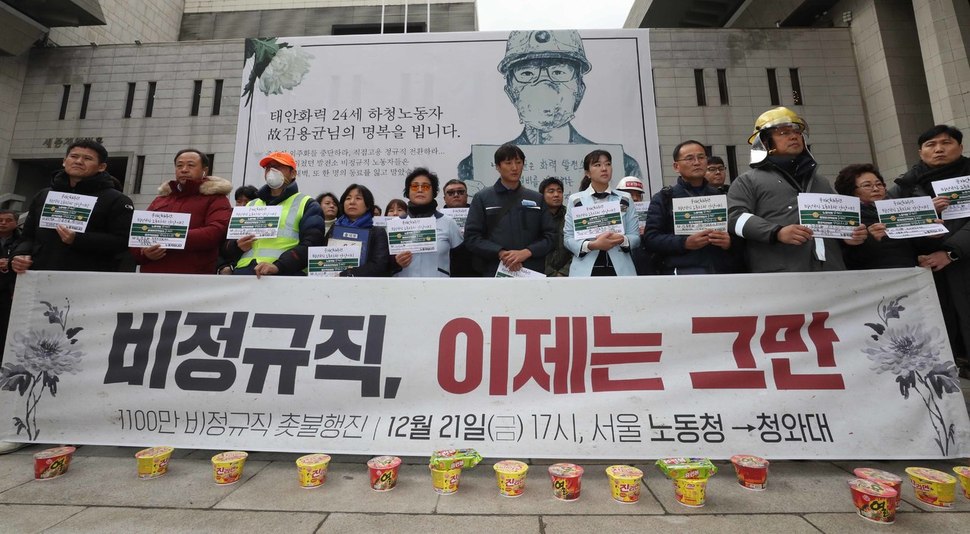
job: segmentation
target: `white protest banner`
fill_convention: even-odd
[[[638,224],[640,232],[642,233],[645,227],[650,201],[642,201],[640,202],[636,202],[634,203],[638,218]]]
[[[97,197],[86,195],[53,191],[49,191],[46,198],[38,224],[40,228],[56,228],[59,224],[77,232],[83,233],[86,229],[91,213],[97,201]]]
[[[308,247],[308,267],[307,272],[309,277],[336,277],[346,269],[359,266],[360,254],[360,243],[346,245],[313,247]]]
[[[432,253],[437,251],[437,241],[436,219],[432,217],[419,217],[417,218],[393,218],[387,221],[387,236],[390,254],[394,255],[406,251],[414,253]]]
[[[572,210],[572,215],[576,239],[592,239],[604,232],[614,232],[623,234],[625,230],[622,222],[620,202],[616,201],[599,202],[589,206],[575,206]]]
[[[264,170],[258,166],[259,159],[274,150],[289,150],[297,160],[301,191],[342,191],[353,182],[366,185],[381,202],[400,197],[404,178],[415,167],[427,167],[442,177],[455,177],[465,183],[470,198],[499,178],[493,166],[495,148],[512,141],[527,155],[521,183],[534,190],[545,177],[554,176],[564,181],[566,195],[578,189],[584,155],[596,148],[610,151],[616,176],[640,176],[648,192],[663,187],[660,158],[648,157],[648,147],[659,147],[648,29],[586,31],[564,30],[385,34],[303,37],[276,36],[246,40],[233,172],[234,186],[261,181]],[[564,59],[561,70],[554,73],[519,68],[536,58]],[[555,87],[547,87],[548,76],[556,76]]]
[[[949,232],[945,226],[935,222],[938,218],[931,198],[926,196],[901,199],[878,200],[874,202],[880,222],[886,225],[887,236],[894,239],[899,239],[937,235]]]
[[[707,229],[726,232],[728,223],[726,195],[713,195],[711,196],[703,196],[679,198],[672,198],[674,230],[674,235],[690,235]]]
[[[853,230],[859,226],[861,218],[860,209],[860,201],[858,197],[834,194],[798,193],[799,220],[801,225],[809,227],[812,231],[815,238],[830,238],[847,239],[851,238]]]
[[[455,221],[458,226],[462,236],[463,236],[465,224],[468,216],[469,208],[441,208],[440,210],[443,214],[448,216],[455,220]]]
[[[488,457],[606,459],[696,456],[724,459],[740,451],[775,459],[963,458],[970,454],[970,424],[929,269],[906,269],[753,275],[707,275],[701,285],[696,277],[645,277],[523,280],[516,283],[486,279],[329,279],[325,292],[307,278],[30,271],[19,276],[0,381],[0,441],[197,448],[426,456],[435,449],[472,447]],[[640,294],[667,305],[644,306]]]
[[[158,245],[166,249],[184,249],[191,217],[189,213],[176,213],[135,210],[133,214],[128,243],[128,247],[147,247]]]
[[[386,227],[389,217],[383,216],[374,216],[373,219],[373,226],[378,227]]]
[[[279,221],[282,215],[282,206],[234,206],[227,233],[227,239],[237,239],[252,234],[258,238],[275,238],[278,234]]]
[[[495,278],[544,278],[547,276],[543,273],[539,272],[523,267],[516,271],[512,271],[507,268],[504,263],[499,262],[496,272]]]
[[[950,202],[949,206],[940,213],[943,220],[951,220],[970,216],[970,176],[960,177],[932,182],[933,189],[937,196],[946,196]]]

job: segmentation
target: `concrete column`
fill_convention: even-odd
[[[970,60],[967,53],[970,48],[970,3],[965,0],[913,0],[913,4],[931,104],[935,123],[950,124],[965,130],[970,128]]]

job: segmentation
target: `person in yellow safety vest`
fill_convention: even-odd
[[[296,181],[297,165],[292,155],[286,152],[273,152],[260,160],[266,183],[258,192],[257,198],[250,201],[247,206],[282,206],[277,236],[273,238],[257,238],[253,235],[227,241],[224,247],[224,257],[231,262],[234,274],[254,274],[258,277],[265,275],[305,275],[308,261],[308,247],[325,245],[325,238],[323,213],[318,203],[310,196],[299,192]]]

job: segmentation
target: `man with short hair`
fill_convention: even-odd
[[[14,251],[10,266],[19,274],[31,270],[94,271],[110,272],[118,270],[121,253],[127,254],[129,233],[134,209],[131,199],[122,193],[120,181],[106,172],[108,153],[101,144],[90,140],[79,140],[68,147],[62,170],[55,172],[50,186],[37,193],[31,202],[23,231],[23,238]],[[83,195],[97,198],[84,232],[78,232],[60,224],[55,228],[41,228],[39,224],[44,205],[51,191]]]
[[[686,236],[674,234],[674,222],[673,199],[719,195],[718,191],[707,182],[705,177],[708,161],[705,146],[696,140],[687,140],[677,145],[673,152],[673,169],[679,174],[676,185],[665,187],[653,196],[650,203],[643,238],[643,248],[652,255],[654,268],[657,274],[719,274],[739,271],[739,263],[736,253],[732,253],[732,240],[729,232],[707,229]]]
[[[456,247],[451,249],[450,254],[451,278],[475,277],[479,276],[473,265],[473,258],[471,254],[467,249],[464,241]],[[456,179],[451,179],[443,186],[443,193],[445,208],[468,208],[468,190],[466,185],[463,181]]]
[[[481,276],[494,277],[500,261],[509,271],[515,272],[524,267],[540,273],[544,272],[545,257],[554,247],[555,231],[550,214],[543,207],[543,200],[540,194],[521,185],[520,180],[526,156],[519,147],[511,143],[500,146],[495,152],[494,163],[500,177],[493,186],[482,190],[474,196],[466,222],[464,238],[467,248],[474,256],[476,269]]]
[[[922,240],[933,251],[917,258],[919,266],[932,269],[952,349],[956,358],[960,360],[962,371],[966,377],[968,370],[967,360],[970,355],[970,225],[967,218],[943,220],[949,232],[943,238]],[[949,203],[944,197],[936,196],[932,184],[937,181],[970,175],[970,158],[963,156],[962,133],[959,129],[946,125],[936,125],[918,137],[918,153],[921,161],[896,180],[888,192],[889,198],[905,198],[919,196],[932,196],[937,209],[941,209]]]
[[[721,194],[726,194],[730,186],[727,182],[727,171],[723,159],[718,156],[710,156],[708,159],[705,177],[708,183]]]
[[[257,198],[249,202],[248,206],[282,206],[282,214],[279,221],[278,234],[275,238],[257,238],[251,235],[226,242],[223,252],[224,257],[234,263],[233,274],[254,274],[258,277],[266,275],[304,275],[308,264],[308,247],[313,246],[322,246],[325,242],[323,213],[318,203],[310,196],[299,192],[297,184],[297,165],[292,155],[286,152],[273,152],[260,160],[259,165],[263,167],[266,184],[258,192]]]
[[[467,189],[465,183],[457,179],[451,179],[444,185],[443,190],[444,202],[446,208],[464,208],[469,207]]]
[[[131,255],[145,273],[211,274],[216,266],[220,245],[224,242],[232,209],[227,196],[232,190],[232,184],[223,178],[208,176],[209,166],[208,156],[196,149],[188,148],[178,152],[175,157],[175,179],[165,182],[159,189],[159,194],[148,207],[147,211],[190,214],[190,219],[184,249],[167,249],[157,245],[131,248]]]
[[[244,185],[237,188],[234,192],[235,206],[245,206],[252,200],[256,199],[258,195],[258,189],[251,185]]]
[[[565,246],[563,239],[563,230],[565,222],[566,209],[563,205],[564,189],[563,182],[557,177],[548,177],[539,184],[539,192],[543,197],[546,208],[551,216],[556,230],[555,245],[552,251],[547,255],[545,265],[545,274],[549,277],[568,277],[570,265],[573,255]]]
[[[839,240],[816,238],[810,228],[799,223],[798,193],[835,194],[834,190],[827,179],[817,174],[817,164],[806,145],[807,122],[788,108],[778,107],[762,113],[755,122],[754,133],[748,138],[751,145],[751,169],[734,180],[728,192],[729,224],[730,233],[745,240],[747,267],[753,272],[800,272],[845,270]],[[849,245],[858,245],[866,239],[865,226],[860,224],[853,232],[852,239],[844,241]]]

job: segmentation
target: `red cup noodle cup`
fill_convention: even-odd
[[[460,478],[462,470],[461,468],[441,469],[430,468],[432,477],[432,483],[434,491],[440,495],[450,495],[456,493],[459,487]]]
[[[615,501],[623,503],[630,504],[638,502],[641,490],[641,480],[643,476],[643,472],[639,469],[630,466],[622,465],[615,465],[607,468],[606,473],[610,482],[611,488],[611,496]]]
[[[70,446],[64,446],[45,450],[34,454],[34,468],[36,480],[48,480],[59,477],[67,472],[74,452],[77,448]]]
[[[565,501],[575,501],[580,497],[581,487],[581,478],[584,471],[582,467],[575,464],[567,463],[558,463],[550,466],[548,470],[552,483],[554,496],[558,499]]]
[[[738,483],[743,487],[750,490],[762,491],[767,488],[768,469],[769,463],[766,459],[760,457],[748,455],[735,455],[730,458],[736,472]]]
[[[495,463],[493,467],[495,472],[500,495],[507,497],[519,497],[524,493],[525,483],[528,469],[528,465],[520,461],[510,460],[505,460]]]
[[[966,498],[970,499],[970,467],[966,466],[953,467],[953,471],[957,474],[957,478],[959,479],[963,493]]]
[[[223,485],[233,484],[239,481],[242,475],[244,463],[248,457],[248,453],[241,451],[228,451],[216,455],[212,457],[214,479],[216,484]]]
[[[399,457],[391,456],[379,456],[373,458],[367,462],[370,474],[370,482],[371,488],[377,491],[388,491],[394,489],[398,480],[398,473],[402,461]]]
[[[166,474],[168,465],[174,449],[173,447],[154,447],[142,450],[135,454],[137,465],[138,478],[145,480],[157,478]]]
[[[322,486],[326,479],[329,464],[331,457],[325,454],[311,454],[300,457],[296,461],[301,489],[312,489]]]
[[[888,524],[895,523],[896,505],[898,501],[898,493],[892,488],[870,480],[858,478],[848,481],[854,503],[860,516],[867,520],[879,523]]]
[[[857,468],[852,471],[859,478],[876,482],[883,486],[889,487],[897,492],[896,505],[896,509],[898,509],[898,504],[901,499],[902,487],[902,478],[890,472],[872,468]]]
[[[910,467],[905,470],[909,476],[913,486],[916,497],[925,504],[938,508],[948,509],[953,505],[955,494],[956,478],[946,473],[933,469],[917,467]]]

